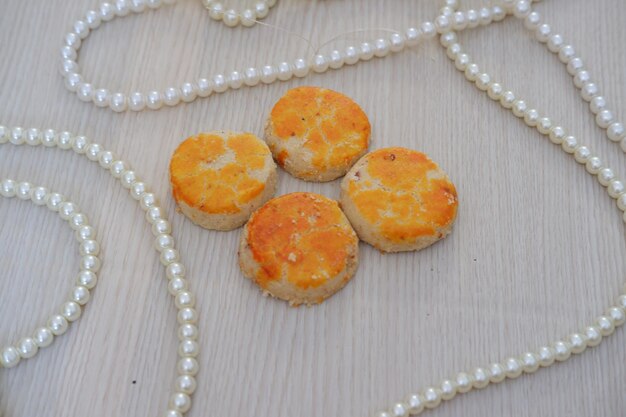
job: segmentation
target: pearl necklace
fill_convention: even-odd
[[[252,9],[245,9],[241,12],[231,9],[226,10],[220,1],[212,0],[202,0],[202,3],[209,12],[211,18],[218,21],[222,21],[227,26],[234,27],[241,23],[244,26],[249,27],[253,26],[257,23],[257,19],[264,19],[268,14],[270,9],[276,4],[276,0],[265,0],[257,1]]]
[[[65,150],[71,150],[97,163],[119,181],[146,213],[145,218],[151,224],[155,248],[160,254],[160,260],[165,269],[168,280],[168,290],[173,297],[177,308],[179,346],[177,370],[179,375],[174,383],[174,393],[170,395],[168,417],[179,417],[191,407],[191,395],[196,389],[195,376],[200,368],[196,358],[199,352],[197,318],[195,307],[195,295],[190,291],[188,282],[185,278],[185,270],[171,235],[171,226],[163,209],[159,207],[156,196],[150,192],[148,187],[130,167],[128,163],[118,158],[113,152],[106,150],[98,143],[91,143],[85,136],[75,136],[67,132],[56,132],[50,129],[43,132],[37,129],[9,128],[0,125],[0,144],[27,145],[35,146],[43,144],[45,148],[56,147]],[[77,231],[77,238],[81,243],[82,262],[77,287],[72,291],[69,301],[63,305],[60,316],[52,316],[47,325],[36,331],[34,338],[25,338],[15,347],[8,347],[2,351],[1,362],[3,367],[15,366],[23,358],[34,356],[38,348],[49,345],[54,335],[60,335],[67,330],[68,323],[80,317],[80,305],[88,300],[89,291],[96,283],[95,273],[101,264],[97,256],[100,247],[93,239],[94,231],[87,223],[86,216],[82,215],[74,204],[64,200],[60,194],[52,193],[41,187],[34,187],[26,182],[16,184],[9,179],[1,182],[0,195],[7,197],[15,195],[23,199],[29,199],[39,205],[46,204],[51,210],[56,211]]]
[[[529,0],[504,0],[503,7],[497,6],[478,10],[456,11],[458,0],[445,0],[446,5],[434,22],[423,22],[419,29],[409,28],[404,35],[395,32],[389,39],[379,39],[372,43],[364,42],[358,47],[350,46],[343,52],[335,50],[328,55],[316,55],[311,63],[301,58],[291,64],[284,62],[276,66],[266,66],[261,69],[250,68],[242,74],[235,71],[228,76],[218,75],[211,80],[201,78],[196,84],[186,83],[179,89],[170,87],[162,94],[155,90],[147,94],[133,93],[127,98],[122,93],[109,94],[107,90],[96,89],[82,80],[75,61],[81,41],[104,20],[144,10],[147,6],[155,8],[175,0],[136,0],[130,5],[123,0],[112,5],[108,2],[101,5],[100,12],[88,12],[85,21],[78,21],[74,27],[75,31],[66,35],[62,55],[64,59],[62,69],[68,88],[76,92],[83,101],[91,101],[102,107],[108,106],[115,111],[153,109],[189,101],[246,85],[250,86],[305,76],[310,71],[323,72],[370,59],[375,56],[382,57],[439,34],[441,44],[447,48],[447,54],[467,79],[515,115],[573,156],[578,163],[583,164],[590,175],[596,176],[622,211],[626,211],[626,191],[611,169],[573,136],[518,98],[472,62],[457,40],[455,32],[502,20],[510,13],[524,20],[524,25],[565,64],[584,100],[590,103],[590,109],[596,116],[596,123],[605,130],[610,141],[621,142],[622,149],[626,152],[626,139],[623,125],[615,120],[599,90],[570,45],[565,45],[561,36],[553,33],[549,25],[541,23],[541,16],[531,9]],[[573,354],[578,354],[598,344],[626,321],[626,286],[615,304],[610,307],[590,325],[549,345],[467,372],[461,372],[439,384],[410,395],[403,401],[393,404],[388,411],[377,413],[378,417],[401,417],[420,414],[423,410],[437,407],[444,400],[450,400],[458,394],[520,376],[568,359]],[[148,212],[148,220],[152,223],[161,219],[161,210],[154,203],[154,196],[147,192],[144,185],[136,186],[137,179],[132,171],[127,172],[125,162],[115,161],[117,168],[113,168],[113,157],[104,156],[104,164],[123,184]],[[178,254],[173,247],[173,240],[166,238],[157,246],[161,252],[161,259],[167,266],[171,294],[189,293],[182,266],[177,262]],[[177,380],[177,392],[170,402],[173,410],[168,412],[168,417],[179,416],[191,406],[189,396],[195,388],[194,376],[198,365],[191,355],[182,357],[190,367],[182,366],[185,381],[194,383],[185,386]],[[183,339],[195,342],[193,351],[197,354],[197,339],[196,314],[192,305],[179,311],[179,320],[189,332],[181,331]],[[87,156],[92,160],[101,160],[101,151],[108,155],[113,155],[94,144],[98,151],[91,150]],[[151,195],[146,205],[143,196],[147,194]],[[80,145],[79,153],[85,152],[86,146]]]
[[[62,219],[67,221],[73,230],[80,245],[79,250],[81,256],[80,269],[75,285],[71,291],[68,300],[59,308],[60,314],[52,314],[45,325],[36,329],[31,336],[21,338],[15,345],[8,346],[0,350],[0,367],[10,368],[15,366],[23,359],[28,359],[34,357],[40,349],[51,345],[55,337],[61,336],[68,330],[69,324],[77,320],[81,315],[81,307],[87,303],[90,297],[90,292],[95,286],[97,282],[96,274],[100,268],[101,263],[98,257],[100,246],[94,237],[95,231],[88,223],[87,217],[78,211],[77,206],[62,195],[58,193],[49,192],[45,187],[35,186],[28,182],[17,182],[11,179],[0,180],[0,196],[7,198],[17,197],[22,200],[28,200],[38,206],[46,206],[50,210],[59,214]],[[23,136],[22,131],[18,130],[8,138],[12,143],[17,144],[21,141],[39,139],[38,131],[30,130]]]

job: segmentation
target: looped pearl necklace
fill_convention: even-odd
[[[254,26],[257,22],[257,20],[265,18],[268,14],[270,9],[276,4],[276,0],[261,0],[256,2],[253,8],[245,9],[240,12],[234,9],[226,9],[224,5],[219,1],[213,0],[202,0],[202,3],[209,12],[211,18],[218,21],[222,21],[227,27],[234,27],[240,24],[247,27]]]
[[[68,132],[57,132],[50,129],[43,131],[34,128],[26,130],[20,127],[8,128],[0,125],[0,144],[27,145],[35,146],[43,144],[45,149],[55,147],[65,150],[71,150],[97,163],[119,181],[145,213],[145,218],[151,225],[155,248],[160,254],[160,260],[165,269],[168,280],[168,288],[177,308],[179,346],[177,370],[179,374],[174,385],[174,391],[170,396],[167,417],[179,417],[191,407],[191,396],[196,388],[195,376],[200,368],[196,358],[199,353],[196,300],[185,277],[186,273],[171,235],[171,226],[163,209],[159,207],[157,198],[127,163],[99,144],[90,142],[85,136],[75,136]],[[53,316],[46,327],[37,330],[34,337],[24,339],[15,347],[8,347],[2,351],[1,362],[3,367],[16,366],[22,357],[30,357],[41,347],[49,345],[53,335],[61,335],[67,328],[68,323],[80,317],[80,304],[87,301],[89,291],[96,283],[95,273],[99,268],[100,262],[97,256],[99,245],[93,241],[94,231],[87,223],[86,217],[80,213],[74,204],[66,201],[59,194],[47,192],[44,188],[31,186],[27,181],[17,184],[10,180],[0,182],[2,196],[9,197],[15,195],[23,199],[31,199],[35,204],[46,205],[52,210],[58,210],[61,217],[69,221],[71,226],[77,230],[77,238],[81,243],[81,253],[83,257],[77,286],[71,294],[68,302],[64,304],[60,316]]]
[[[167,89],[163,95],[155,91],[146,96],[133,92],[128,99],[121,93],[110,95],[107,90],[94,90],[92,86],[83,82],[75,60],[80,43],[89,33],[80,20],[66,37],[62,54],[65,59],[62,70],[69,88],[77,92],[81,99],[119,111],[129,108],[136,111],[146,108],[159,108],[164,104],[171,105],[231,89],[289,79],[293,76],[305,76],[311,69],[320,72],[387,55],[439,34],[441,43],[446,49],[449,57],[470,82],[515,115],[570,155],[605,187],[609,196],[615,199],[620,210],[626,213],[626,188],[605,163],[574,136],[506,89],[474,63],[458,41],[455,32],[503,20],[508,13],[524,20],[524,25],[565,64],[584,100],[588,101],[597,125],[606,130],[607,138],[620,144],[626,152],[626,137],[623,126],[607,107],[606,101],[571,45],[565,45],[561,35],[553,34],[550,26],[542,22],[540,14],[532,9],[529,0],[504,0],[503,5],[477,10],[457,11],[458,0],[445,0],[445,6],[433,22],[423,22],[418,28],[409,28],[404,35],[395,32],[389,39],[379,39],[372,43],[366,42],[357,47],[350,46],[344,52],[334,51],[327,56],[318,54],[311,63],[301,58],[293,64],[284,62],[276,66],[266,66],[260,71],[251,67],[243,75],[236,71],[227,76],[217,75],[212,80],[200,79],[197,84],[187,83],[180,89]],[[626,321],[626,286],[615,303],[607,308],[595,321],[581,330],[532,351],[465,372],[460,372],[451,378],[412,394],[376,415],[380,417],[402,417],[419,414],[463,393],[520,376],[565,360],[598,344]],[[183,308],[177,295],[182,293],[189,294],[182,267],[178,262],[178,254],[173,247],[173,240],[164,237],[157,245],[170,279],[170,290],[176,297],[180,320],[189,332],[180,330],[184,341],[197,339],[196,315],[193,305]],[[151,223],[161,219],[161,210],[154,205],[154,198],[121,161],[111,162],[115,159],[95,144],[96,150],[87,151],[88,156],[110,170],[142,205]],[[168,416],[179,416],[190,408],[189,396],[195,388],[197,342],[181,349],[182,360],[189,360],[179,370],[186,378],[184,383],[178,380]],[[131,7],[121,0],[114,5],[103,3],[99,13],[88,13],[86,21],[92,29],[117,15],[143,11],[147,5],[153,9],[170,0],[134,0]],[[0,128],[0,143],[9,141],[7,131]],[[87,145],[80,145],[77,153],[84,153]],[[194,297],[185,295],[185,304]],[[68,146],[64,139],[58,146]]]
[[[59,314],[52,314],[45,325],[38,328],[29,336],[21,338],[17,343],[0,349],[0,367],[10,368],[16,366],[23,359],[28,359],[34,357],[40,349],[51,345],[55,337],[63,335],[69,329],[69,324],[79,319],[81,315],[81,308],[89,301],[90,293],[97,283],[97,276],[101,263],[99,257],[100,245],[95,239],[94,229],[88,223],[87,216],[79,212],[77,205],[67,199],[59,193],[51,192],[46,188],[41,186],[35,186],[28,182],[17,182],[11,179],[0,179],[0,196],[7,198],[17,197],[22,200],[30,201],[38,206],[45,206],[50,210],[56,213],[71,226],[79,243],[79,251],[81,256],[80,269],[75,285],[70,292],[68,301],[64,302],[59,309]],[[33,130],[29,130],[25,135],[21,135],[22,131],[18,130],[9,139],[13,144],[22,140],[32,141],[34,137],[38,137]]]

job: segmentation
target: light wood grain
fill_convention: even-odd
[[[619,211],[600,186],[570,158],[467,83],[434,41],[385,59],[303,79],[238,91],[155,112],[117,114],[82,103],[64,89],[57,68],[62,35],[96,0],[30,2],[3,0],[0,13],[0,124],[63,128],[93,137],[128,160],[155,190],[167,210],[199,304],[203,348],[198,389],[190,416],[364,416],[454,372],[489,363],[554,340],[588,323],[609,305],[624,282],[626,244]],[[261,295],[236,267],[236,243],[240,232],[214,233],[197,228],[175,211],[166,181],[169,155],[181,140],[196,132],[224,128],[261,133],[269,108],[286,89],[307,83],[340,90],[360,103],[372,120],[374,148],[397,144],[425,151],[446,170],[459,188],[460,214],[452,236],[419,254],[383,255],[362,243],[360,269],[350,285],[319,307],[293,309]],[[163,412],[174,376],[177,344],[175,310],[142,213],[119,184],[95,165],[68,152],[0,146],[0,176],[31,180],[71,196],[89,216],[102,242],[104,262],[99,285],[81,320],[51,347],[14,369],[0,372],[0,415],[7,417],[56,416],[156,416]],[[173,7],[113,21],[101,27],[83,45],[79,62],[85,75],[96,84],[127,92],[167,86],[200,76],[301,56],[305,42],[268,28],[229,29],[210,20],[198,1],[187,0]],[[77,268],[77,246],[68,227],[50,212],[20,201],[0,199],[0,346],[35,327],[67,294]],[[626,408],[626,333],[622,328],[605,343],[559,366],[456,399],[431,414],[438,416],[623,416]],[[518,21],[512,19],[459,36],[480,65],[590,145],[624,178],[626,164],[620,148],[604,139],[559,61],[530,37]],[[626,7],[618,0],[554,0],[537,5],[548,21],[575,45],[621,120],[626,119],[626,55],[622,50],[626,34]],[[325,1],[281,0],[266,21],[303,34],[318,44],[340,32],[366,27],[404,28],[434,16],[440,5],[435,0],[361,0]],[[281,171],[279,193],[306,189],[338,198],[338,182],[322,185],[299,182]],[[375,34],[351,35],[351,39],[370,38]],[[467,7],[481,5],[481,1],[467,1]]]

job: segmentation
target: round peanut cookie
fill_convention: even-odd
[[[420,250],[447,236],[450,232],[456,216],[458,203],[456,189],[444,171],[424,154],[410,149],[395,147],[373,151],[360,159],[341,182],[341,206],[361,239],[384,252],[394,252]]]
[[[196,224],[207,229],[227,231],[242,226],[247,220],[251,213],[271,198],[275,194],[277,179],[277,170],[268,147],[262,140],[250,133],[217,131],[209,133],[202,133],[187,139],[181,143],[175,151],[170,162],[170,181],[174,199],[183,213]]]
[[[371,128],[367,116],[355,102],[341,93],[318,87],[299,87],[290,90],[275,104],[268,119],[265,131],[265,139],[279,165],[292,175],[303,180],[321,182],[330,181],[343,176],[356,161],[367,151]]]
[[[355,273],[358,265],[358,238],[336,201],[317,194],[307,193],[291,193],[271,200],[253,214],[243,230],[239,251],[239,264],[244,275],[258,285],[265,294],[288,301],[293,306],[304,304],[310,305],[320,303],[344,287]]]

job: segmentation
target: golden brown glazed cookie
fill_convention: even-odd
[[[175,151],[170,162],[170,181],[174,198],[183,213],[195,223],[207,229],[222,230],[232,230],[244,224],[252,212],[271,198],[275,194],[277,178],[276,167],[268,147],[262,140],[250,133],[240,133],[219,131],[199,134],[183,141]]]
[[[253,214],[243,230],[239,251],[239,263],[243,274],[257,284],[264,293],[287,301],[294,306],[302,304],[310,305],[320,303],[344,287],[355,273],[358,265],[358,238],[336,201],[317,194],[307,193],[291,193],[271,200]]]
[[[368,150],[371,127],[367,116],[355,102],[346,96],[334,91],[317,87],[298,87],[290,90],[275,104],[268,119],[265,131],[265,138],[278,164],[293,176],[309,181],[326,182],[343,176],[356,161]]]
[[[341,206],[361,239],[384,252],[394,252],[420,250],[432,244],[448,235],[456,218],[458,202],[455,186],[439,166],[422,153],[404,148],[394,147],[374,151],[360,159],[341,182]]]

